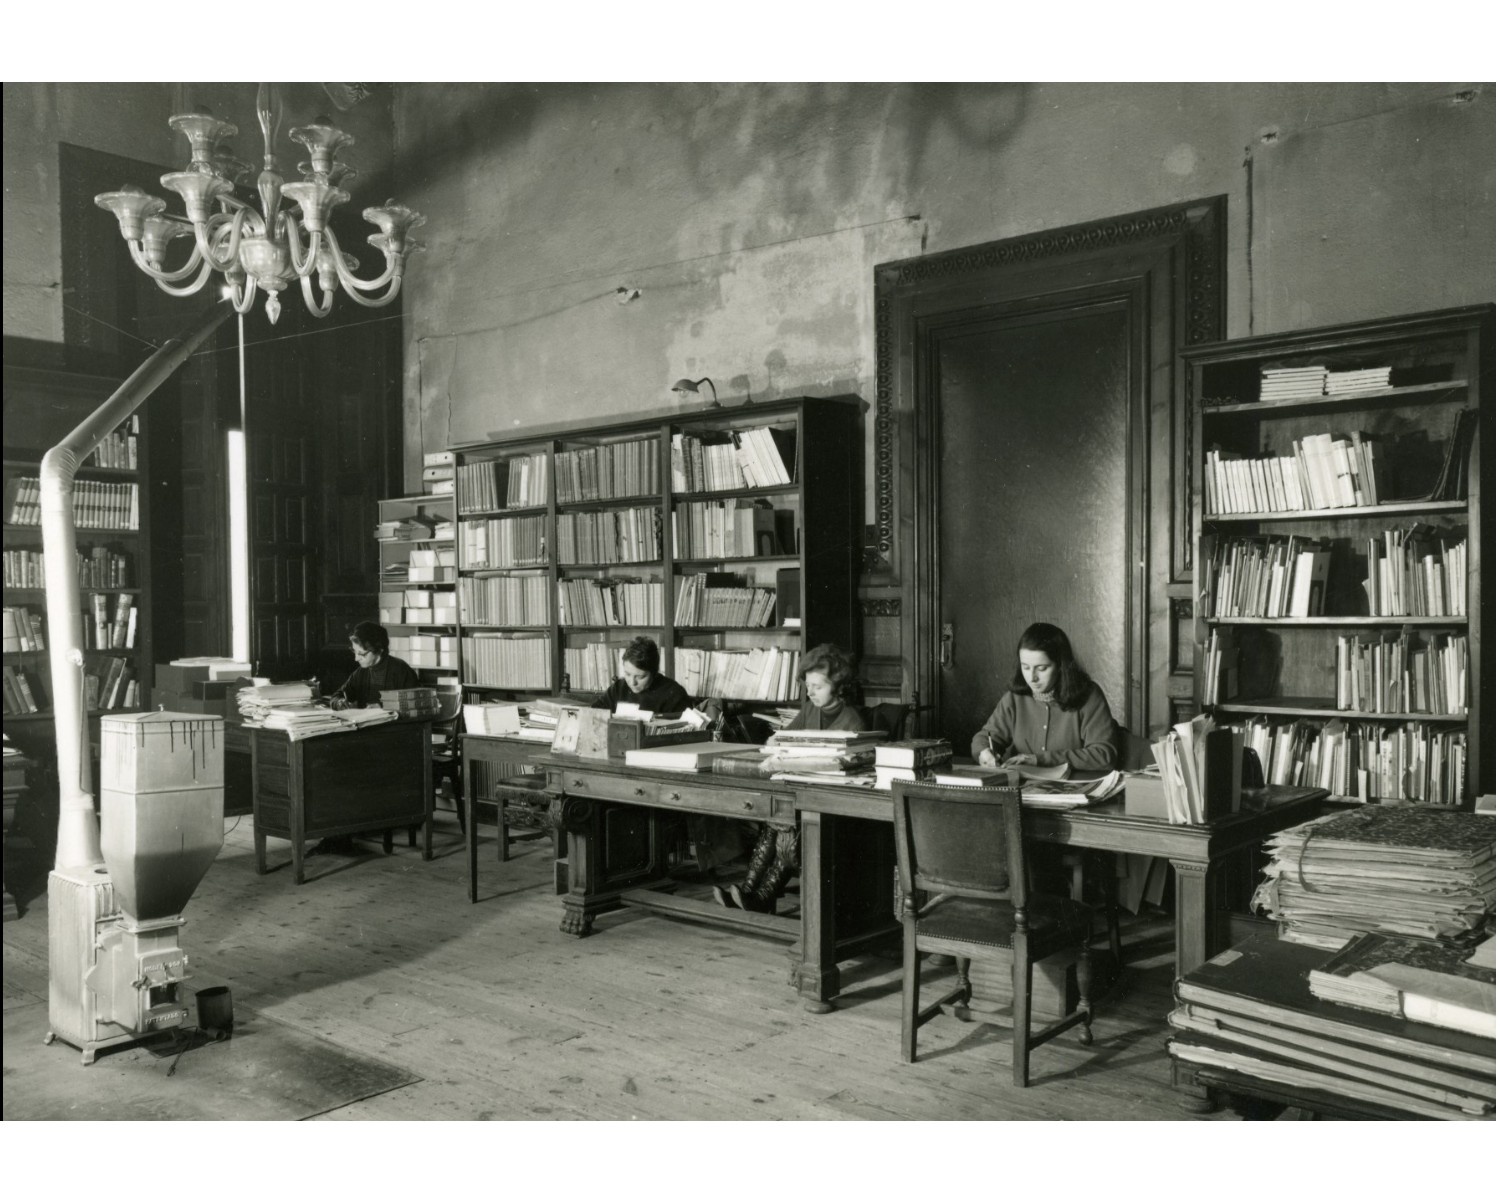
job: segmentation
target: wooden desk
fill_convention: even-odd
[[[501,779],[541,769],[541,760],[550,753],[550,743],[512,737],[465,733],[461,737],[461,753],[463,768],[463,788],[464,824],[466,843],[468,899],[472,904],[478,901],[478,849],[476,825],[477,805],[493,796],[494,785]],[[508,856],[508,846],[497,816],[497,857],[503,862]]]
[[[250,728],[252,766],[256,873],[265,874],[265,838],[273,836],[291,840],[295,884],[304,883],[304,843],[309,839],[384,830],[386,853],[392,850],[394,829],[423,827],[423,859],[430,861],[433,805],[430,721],[399,721],[292,742],[283,731]]]
[[[1176,825],[1152,818],[1126,816],[1122,800],[1071,811],[1025,809],[1023,819],[1026,837],[1058,844],[1163,857],[1171,861],[1176,877],[1176,947],[1178,976],[1196,967],[1227,945],[1226,923],[1215,910],[1219,870],[1232,855],[1248,846],[1257,846],[1270,834],[1317,815],[1327,792],[1314,788],[1270,787],[1246,792],[1241,812],[1208,825]],[[804,933],[800,988],[811,1009],[826,1005],[838,992],[837,931],[827,893],[831,880],[809,882],[810,864],[822,862],[850,819],[893,823],[893,807],[888,793],[837,787],[800,787],[796,802],[802,826]]]

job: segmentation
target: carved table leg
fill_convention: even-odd
[[[1176,969],[1179,977],[1202,965],[1216,950],[1213,941],[1215,915],[1212,909],[1213,897],[1211,864],[1171,860],[1175,871],[1176,895]]]

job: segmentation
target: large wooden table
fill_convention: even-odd
[[[570,877],[561,929],[576,936],[588,935],[598,914],[633,903],[686,917],[749,928],[801,944],[793,981],[811,1012],[828,1012],[840,989],[839,962],[895,928],[892,903],[893,807],[888,792],[837,786],[797,785],[708,774],[640,770],[617,762],[549,755],[541,760],[548,774],[548,789],[560,798],[561,820],[569,840]],[[1189,826],[1125,814],[1122,800],[1074,811],[1026,810],[1026,835],[1045,842],[1168,858],[1176,871],[1177,971],[1182,975],[1224,948],[1228,929],[1215,908],[1219,872],[1231,857],[1274,832],[1317,815],[1326,791],[1306,788],[1269,788],[1246,791],[1241,812],[1208,825]],[[666,838],[668,814],[716,814],[801,828],[801,914],[796,928],[784,918],[725,909],[670,895]]]
[[[265,874],[265,837],[272,836],[291,840],[294,882],[304,883],[304,844],[310,839],[383,830],[385,850],[391,852],[395,829],[422,827],[424,860],[432,858],[433,782],[431,764],[431,721],[401,720],[292,742],[284,731],[250,728],[254,817],[254,839],[257,874]]]

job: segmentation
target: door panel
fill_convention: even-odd
[[[1126,711],[1131,638],[1131,319],[1125,300],[1116,300],[1081,310],[1074,308],[935,330],[929,342],[939,411],[939,621],[953,627],[952,664],[939,671],[938,728],[961,750],[1000,697],[1014,670],[1016,641],[1027,624],[1044,619],[1064,629],[1118,716]]]

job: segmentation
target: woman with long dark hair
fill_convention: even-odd
[[[1009,687],[982,728],[972,738],[971,755],[986,767],[1053,766],[1064,763],[1077,770],[1102,771],[1114,767],[1116,756],[1114,721],[1103,693],[1079,663],[1065,632],[1048,623],[1033,623],[1023,632],[1017,646],[1017,666]]]

